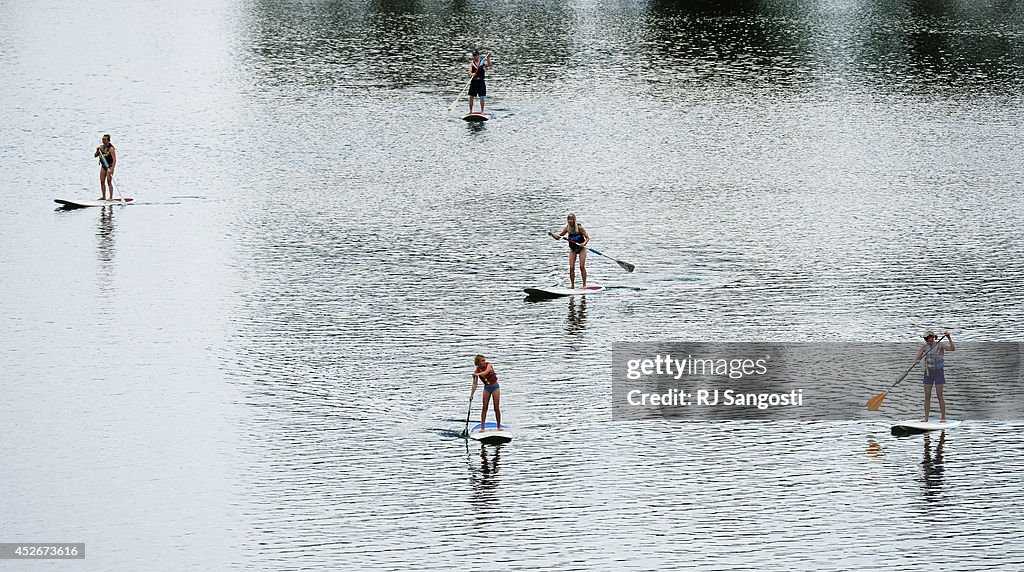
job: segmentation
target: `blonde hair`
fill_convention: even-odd
[[[567,216],[573,220],[573,225],[568,225],[573,233],[579,232],[581,226],[575,213],[570,212]]]
[[[481,363],[485,361],[485,357],[481,354],[477,354],[479,355],[476,355],[474,361],[475,365],[479,366]]]

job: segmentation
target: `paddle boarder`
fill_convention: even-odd
[[[475,97],[480,100],[480,114],[484,113],[486,94],[485,69],[492,66],[491,52],[487,52],[482,61],[479,51],[473,50],[473,60],[469,66],[469,74],[471,78],[468,94],[469,96],[469,112],[473,114],[474,102]]]
[[[483,382],[483,390],[481,420],[481,431],[485,431],[489,402],[493,400],[494,410],[497,426],[501,429],[500,396],[500,389],[497,376],[491,364],[487,362],[483,355],[477,355],[475,358],[475,364],[476,368],[472,375],[473,379],[473,384],[470,399],[472,401],[478,386],[478,380]]]
[[[955,346],[949,332],[943,332],[943,336],[948,340],[948,344],[941,343],[941,338],[936,342],[936,334],[930,330],[923,334],[925,343],[921,345],[914,361],[915,365],[925,359],[925,367],[923,380],[924,390],[924,422],[928,422],[930,411],[930,404],[932,389],[934,385],[939,404],[941,417],[940,422],[946,422],[946,409],[943,395],[944,375],[944,353],[955,351]]]
[[[116,151],[114,147],[111,143],[111,138],[109,134],[103,134],[101,141],[101,146],[97,147],[93,157],[99,158],[100,172],[101,196],[100,200],[107,200],[107,190],[109,187],[110,200],[114,200],[113,174],[116,164]]]
[[[589,235],[582,225],[578,224],[575,213],[569,213],[567,216],[567,224],[557,235],[549,230],[549,235],[556,240],[561,240],[564,235],[570,243],[569,264],[569,269],[570,287],[575,290],[575,267],[577,258],[579,258],[579,264],[582,281],[582,288],[587,288],[587,274],[585,266],[586,257],[588,250],[585,248],[590,239]]]

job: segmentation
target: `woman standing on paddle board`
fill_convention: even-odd
[[[110,189],[110,200],[114,200],[114,190],[112,178],[114,169],[116,164],[116,152],[114,147],[110,142],[110,135],[105,133],[102,137],[102,142],[101,146],[97,147],[93,157],[99,157],[100,171],[101,196],[100,200],[107,200],[107,189]]]
[[[490,400],[493,400],[496,421],[498,428],[501,428],[500,397],[500,389],[497,376],[491,364],[487,362],[483,355],[477,355],[475,358],[475,364],[476,368],[473,374],[473,384],[470,399],[472,401],[477,389],[478,381],[482,381],[484,390],[481,417],[481,432],[486,428],[486,419]]]
[[[933,384],[934,385],[940,408],[941,417],[940,422],[946,422],[946,409],[943,395],[944,375],[944,352],[949,351],[955,351],[955,346],[949,332],[945,331],[942,336],[948,339],[948,344],[941,343],[941,338],[937,343],[935,332],[927,331],[924,335],[925,344],[920,347],[914,360],[915,365],[923,359],[925,360],[925,366],[923,382],[924,386],[924,422],[928,421],[930,410],[930,402]]]
[[[468,93],[469,97],[469,112],[473,114],[474,99],[479,97],[480,103],[480,114],[484,113],[486,95],[485,68],[492,67],[491,52],[487,52],[482,62],[479,51],[473,50],[473,60],[469,66],[469,74],[472,78],[470,84]]]
[[[582,280],[582,288],[587,288],[587,275],[585,264],[587,252],[586,245],[590,239],[589,235],[582,225],[578,224],[575,213],[569,213],[567,216],[567,225],[557,235],[549,231],[549,235],[556,240],[561,240],[563,236],[567,235],[566,237],[570,243],[569,264],[569,268],[570,288],[575,289],[575,267],[577,256],[579,259],[580,272]]]

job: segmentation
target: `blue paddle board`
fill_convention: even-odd
[[[499,429],[496,423],[492,422],[488,422],[482,430],[481,425],[477,424],[470,429],[469,434],[469,438],[484,443],[505,443],[510,442],[513,438],[512,433],[504,423]]]

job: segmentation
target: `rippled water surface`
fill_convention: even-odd
[[[746,422],[612,421],[610,365],[613,341],[911,341],[924,329],[949,329],[964,341],[1024,341],[1022,215],[1024,8],[1017,2],[724,2],[680,6],[673,2],[186,2],[101,11],[87,4],[6,2],[0,22],[0,116],[7,141],[0,220],[0,440],[0,542],[86,542],[89,570],[456,569],[1018,569],[1024,563],[1021,422],[972,421],[946,434],[897,438],[888,432],[893,416],[916,414],[919,388],[903,384],[871,422]],[[596,255],[587,259],[591,281],[610,288],[586,299],[524,302],[521,288],[565,282],[565,250],[543,234],[562,225],[567,211],[576,212],[599,250],[637,265],[631,275]],[[486,353],[501,377],[503,412],[517,439],[497,448],[461,440],[473,354]],[[55,210],[51,199],[98,197],[93,148],[109,132],[118,151],[117,181],[139,203],[123,208]],[[466,78],[467,51],[493,49],[485,125],[464,124],[465,98],[447,111]],[[950,357],[948,400],[957,411],[956,360]],[[30,562],[20,569],[63,570],[71,563]]]

